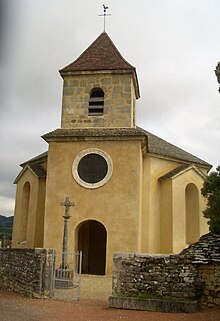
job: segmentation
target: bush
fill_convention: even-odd
[[[214,234],[220,234],[220,166],[218,166],[216,170],[218,171],[214,172],[211,172],[207,177],[204,183],[203,187],[201,191],[202,195],[207,199],[207,207],[205,211],[203,212],[204,216],[204,217],[209,219],[208,222],[210,232]]]

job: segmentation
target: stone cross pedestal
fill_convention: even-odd
[[[60,203],[61,206],[65,206],[65,212],[63,217],[64,219],[63,243],[62,248],[62,260],[60,265],[58,269],[56,269],[55,274],[55,288],[59,288],[61,289],[74,287],[73,276],[74,273],[73,268],[68,266],[68,226],[70,217],[71,217],[69,213],[69,207],[74,206],[74,202],[70,202],[69,197],[66,197],[65,201]]]

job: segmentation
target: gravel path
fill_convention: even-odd
[[[105,300],[107,301],[109,296],[111,295],[112,285],[112,277],[110,276],[100,276],[86,275],[82,275],[81,278],[81,283],[80,300],[88,299],[97,300]],[[58,289],[56,290],[55,288],[55,299],[62,300],[77,300],[78,293],[78,289],[76,288],[74,289],[66,289],[62,290]]]
[[[173,313],[166,313],[112,309],[108,308],[108,297],[111,293],[111,277],[93,276],[84,275],[82,278],[81,301],[73,300],[73,295],[69,301],[53,300],[32,299],[13,293],[1,290],[0,291],[0,321],[74,321],[72,320],[81,321],[157,321],[220,321],[220,310],[213,310],[211,309],[193,314]]]

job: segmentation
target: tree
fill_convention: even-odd
[[[209,176],[208,175],[203,185],[203,187],[201,191],[202,195],[207,199],[207,207],[205,211],[203,212],[204,216],[204,217],[209,219],[208,222],[210,232],[214,234],[220,234],[220,166],[216,168],[217,172],[211,172]]]

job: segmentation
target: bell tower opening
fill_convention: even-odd
[[[85,274],[101,275],[105,275],[106,259],[106,247],[107,233],[105,227],[100,222],[93,220],[88,220],[80,224],[78,232],[78,250],[82,252],[82,273]]]
[[[91,91],[90,95],[89,104],[88,115],[91,116],[102,116],[104,112],[104,91],[100,88],[93,88]]]

